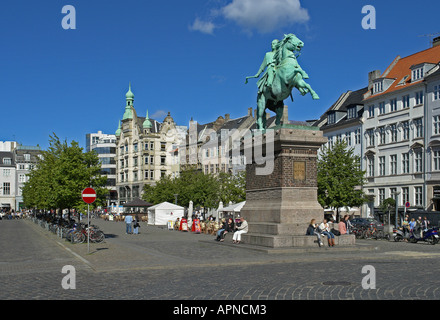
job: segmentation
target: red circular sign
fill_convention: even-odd
[[[85,203],[89,204],[93,203],[96,199],[96,191],[92,188],[87,188],[82,191],[82,198]]]

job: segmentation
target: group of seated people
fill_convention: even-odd
[[[222,217],[220,223],[213,220],[209,221],[200,223],[200,233],[202,232],[208,234],[216,235],[215,241],[223,242],[227,233],[233,233],[233,243],[238,245],[241,241],[241,235],[248,232],[248,225],[246,220],[242,217],[237,221],[235,223],[231,217],[227,219]],[[198,227],[194,225],[199,222],[196,220],[192,221],[191,229],[188,225],[188,220],[185,218],[177,218],[173,229],[181,231],[189,231],[198,232]]]
[[[320,247],[324,245],[322,241],[321,236],[327,236],[328,246],[331,247],[335,246],[335,233],[337,232],[338,235],[348,234],[347,230],[349,229],[347,225],[348,221],[348,214],[338,223],[338,230],[331,229],[327,219],[323,219],[323,221],[319,225],[316,223],[316,219],[312,219],[307,229],[306,234],[312,236],[316,236]]]

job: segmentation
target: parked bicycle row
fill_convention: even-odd
[[[384,229],[384,225],[376,220],[369,218],[356,218],[350,221],[350,233],[354,233],[357,239],[379,239],[392,240],[397,242],[400,241],[404,241],[413,243],[422,242],[426,242],[433,245],[439,243],[440,238],[438,233],[439,227],[435,226],[431,227],[429,221],[421,219],[421,216],[418,220],[414,219],[409,220],[408,217],[404,220],[401,227],[392,228],[392,232]]]
[[[98,243],[105,240],[105,236],[104,232],[100,230],[98,226],[92,225],[88,226],[87,224],[83,223],[79,223],[72,219],[69,220],[55,216],[51,215],[36,215],[31,217],[32,221],[48,231],[52,232],[61,238],[63,238],[73,243],[80,243],[87,242],[88,237],[90,237],[90,242]]]

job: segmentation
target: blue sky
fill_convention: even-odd
[[[130,81],[135,95],[135,108],[139,116],[145,116],[147,110],[160,122],[168,111],[179,125],[188,125],[190,118],[204,124],[228,112],[233,119],[245,115],[249,107],[256,107],[256,79],[244,84],[245,77],[256,73],[273,39],[282,37],[284,33],[294,33],[306,43],[298,62],[310,77],[307,81],[320,96],[320,100],[312,100],[310,95],[302,96],[294,90],[295,102],[285,101],[289,108],[289,119],[294,120],[317,119],[343,92],[367,86],[368,72],[377,69],[383,71],[397,55],[404,56],[429,48],[429,38],[422,35],[440,32],[438,17],[440,2],[424,0],[415,1],[341,0],[328,1],[280,0],[164,0],[160,1],[140,0],[47,0],[41,1],[16,0],[0,2],[0,86],[1,126],[0,141],[14,140],[24,145],[48,146],[49,135],[54,131],[61,139],[74,140],[85,146],[85,133],[95,132],[114,133],[124,112],[126,92]],[[360,24],[364,16],[361,11],[364,5],[373,5],[376,10],[376,30],[364,30]],[[76,30],[64,30],[60,24],[65,15],[60,12],[65,5],[73,5],[76,10]]]

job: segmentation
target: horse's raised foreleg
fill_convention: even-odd
[[[313,99],[315,100],[319,99],[319,97],[316,92],[312,89],[310,85],[303,80],[301,79],[302,80],[298,81],[296,88],[300,91],[302,95],[304,95],[308,92],[310,92],[312,96]]]

